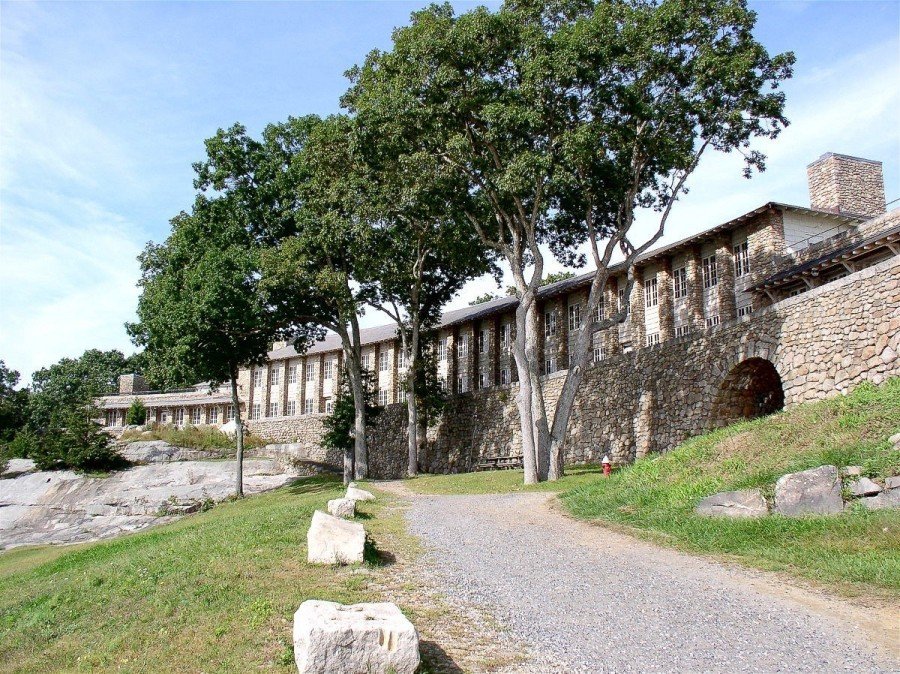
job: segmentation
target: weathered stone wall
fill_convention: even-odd
[[[832,153],[827,153],[807,167],[810,200],[812,208],[826,210],[837,213],[846,212],[863,215],[877,215],[885,212],[885,194],[881,162]]]

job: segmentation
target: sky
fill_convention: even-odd
[[[391,32],[426,2],[78,3],[0,1],[0,357],[28,383],[32,371],[92,348],[134,351],[123,324],[135,318],[139,272],[136,258],[148,241],[162,242],[167,236],[170,218],[193,203],[192,163],[203,158],[203,140],[238,121],[258,135],[266,124],[302,114],[339,112],[338,99],[348,85],[343,73],[374,48],[389,49]],[[690,192],[674,209],[663,241],[673,241],[728,220],[772,200],[808,206],[805,166],[829,150],[883,161],[887,201],[900,198],[900,2],[820,2],[750,2],[758,15],[756,35],[772,54],[792,49],[797,56],[794,78],[785,85],[790,126],[777,140],[755,145],[768,155],[767,171],[748,181],[742,177],[740,156],[709,154],[690,180]],[[472,281],[448,308],[463,306],[483,292],[501,292],[490,278]],[[386,323],[380,315],[369,313],[363,324]],[[649,226],[649,218],[640,217],[637,233]],[[456,3],[461,10],[476,3]]]

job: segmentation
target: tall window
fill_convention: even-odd
[[[361,357],[361,365],[362,369],[366,370],[370,370],[371,360],[371,354],[363,354]]]
[[[230,422],[235,420],[235,409],[233,405],[228,405],[226,409],[226,414],[225,419],[226,423]]]
[[[743,241],[743,242],[733,247],[735,274],[738,278],[749,273],[749,250],[747,241]]]
[[[658,332],[654,332],[646,335],[646,345],[649,346],[658,345],[660,342],[660,336]]]
[[[286,415],[289,416],[295,416],[297,411],[297,406],[295,400],[289,400],[287,404]]]
[[[307,382],[313,382],[315,379],[315,371],[314,364],[307,360],[305,368],[305,378]]]
[[[379,389],[378,394],[378,404],[381,406],[386,406],[388,403],[388,393],[387,389]]]
[[[323,378],[326,380],[331,380],[333,377],[333,361],[327,360],[324,364],[324,369]]]
[[[297,380],[297,365],[290,365],[288,371],[288,384],[296,384]]]
[[[208,416],[208,423],[213,424],[218,424],[219,412],[219,407],[213,407],[209,409]]]
[[[261,369],[258,368],[253,370],[253,381],[254,387],[258,388],[262,386],[262,376],[263,374]]]
[[[702,259],[702,270],[703,284],[705,289],[711,288],[717,285],[716,255],[714,254]]]
[[[646,280],[644,285],[645,303],[645,307],[653,307],[658,305],[658,282],[656,277]]]
[[[510,370],[507,368],[502,368],[500,371],[500,385],[508,385],[510,382]]]
[[[460,334],[457,344],[457,353],[458,357],[464,357],[468,355],[469,351],[469,336],[466,334]]]
[[[556,314],[551,311],[545,313],[545,337],[549,338],[555,335],[557,331],[556,328]]]
[[[407,403],[407,392],[405,388],[404,388],[402,384],[398,384],[397,389],[397,401],[400,403]]]
[[[438,361],[446,361],[447,357],[447,338],[445,337],[439,340],[437,345],[438,353]]]
[[[462,393],[467,392],[469,388],[469,384],[468,379],[466,376],[461,375],[457,377],[457,392]]]
[[[379,372],[387,372],[389,369],[389,351],[382,350],[379,354]]]
[[[303,414],[309,415],[314,413],[314,408],[315,402],[313,398],[308,398],[304,401],[303,410]]]
[[[673,275],[674,297],[676,299],[687,297],[687,271],[685,266],[674,270]]]
[[[325,413],[328,414],[332,414],[334,410],[334,402],[331,398],[327,398],[325,402]]]
[[[407,356],[406,351],[400,348],[398,352],[398,369],[402,370],[407,368]]]
[[[270,371],[270,383],[273,387],[279,385],[280,381],[280,370],[275,363]]]
[[[192,409],[191,416],[191,423],[194,425],[199,425],[201,422],[201,410],[198,406]]]
[[[626,307],[625,287],[618,290],[618,310],[619,312],[623,311]]]
[[[605,319],[606,317],[605,296],[601,295],[600,300],[597,306],[594,311],[593,318],[593,322],[599,322]]]
[[[581,328],[581,304],[576,304],[568,306],[568,323],[569,331],[575,332]]]
[[[177,409],[175,412],[175,424],[180,426],[184,425],[185,414],[184,413],[184,409]]]
[[[545,360],[544,369],[544,374],[547,375],[554,373],[556,370],[556,364],[555,359],[551,358]]]
[[[593,335],[593,361],[596,362],[602,361],[604,357],[603,348],[602,337],[602,333],[598,332]]]
[[[511,342],[511,324],[502,324],[500,328],[500,338],[501,344],[504,350],[508,350],[510,346]]]
[[[487,331],[482,329],[478,333],[478,341],[479,353],[483,354],[487,353],[488,347],[488,338]]]
[[[261,404],[255,403],[252,408],[252,420],[259,420],[261,417]]]
[[[269,410],[268,417],[275,417],[279,416],[279,402],[270,402],[269,406]]]

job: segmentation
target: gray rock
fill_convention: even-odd
[[[895,509],[900,508],[900,489],[891,489],[882,492],[875,496],[861,498],[857,501],[869,510]]]
[[[293,636],[295,659],[300,674],[384,674],[414,674],[420,663],[418,635],[414,626],[393,603],[369,603],[346,605],[325,601],[309,600],[302,603],[295,614]]]
[[[885,479],[885,488],[890,490],[900,488],[900,476],[892,476]]]
[[[312,564],[344,564],[361,563],[363,559],[365,540],[365,531],[362,524],[341,519],[317,510],[314,514],[307,534],[308,562]]]
[[[717,493],[702,499],[694,509],[696,514],[708,516],[743,517],[753,517],[764,516],[768,514],[768,506],[759,489],[746,490]]]
[[[843,508],[841,493],[841,485],[836,467],[832,464],[796,473],[787,474],[778,479],[775,490],[775,510],[780,514],[790,516],[808,514],[827,514],[840,513]]]
[[[10,458],[6,470],[3,475],[7,477],[11,477],[17,475],[21,475],[35,471],[36,465],[34,461],[30,459],[14,458]]]
[[[356,501],[374,501],[375,499],[374,495],[367,491],[353,487],[348,487],[344,498]]]
[[[162,440],[151,440],[149,441],[140,441],[128,443],[120,452],[123,457],[129,461],[143,464],[198,460],[221,457],[219,452],[191,449],[174,446]]]
[[[889,441],[894,447],[900,446],[900,432],[899,432],[895,434],[891,436],[890,435]]]
[[[862,466],[847,466],[843,469],[843,473],[848,476],[860,476],[862,471]]]
[[[861,477],[859,480],[855,481],[849,485],[849,489],[854,497],[872,496],[877,494],[882,491],[881,487],[867,477]]]
[[[355,500],[341,498],[329,500],[327,505],[329,514],[335,517],[350,518],[355,517]]]

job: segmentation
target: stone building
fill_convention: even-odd
[[[808,167],[811,208],[772,202],[687,238],[648,252],[637,261],[626,322],[593,335],[593,361],[575,405],[567,448],[569,461],[593,460],[609,450],[622,462],[652,451],[665,451],[692,434],[723,423],[774,411],[785,405],[839,392],[864,379],[876,381],[900,372],[896,358],[900,328],[900,209],[886,214],[881,163],[828,152]],[[440,380],[451,395],[449,410],[429,433],[422,469],[436,471],[468,470],[480,457],[518,454],[518,423],[513,397],[517,378],[510,351],[517,298],[508,297],[445,313],[433,338]],[[266,365],[239,372],[240,397],[252,431],[281,443],[297,443],[315,452],[323,418],[331,410],[342,360],[338,338],[331,334],[301,355],[285,344],[276,344]],[[373,431],[372,468],[377,476],[401,474],[405,443],[405,408],[400,383],[405,367],[394,326],[387,325],[362,330],[364,367],[377,374],[379,403],[387,408]],[[585,309],[591,273],[544,286],[539,293],[542,368],[551,405],[568,368],[570,349],[578,332],[593,324]],[[129,402],[139,396],[151,411],[151,419],[163,423],[225,423],[231,417],[225,387],[217,393],[201,385],[185,392],[152,393],[140,391],[138,378],[123,378],[122,393],[101,399],[110,426],[120,425]],[[625,269],[620,266],[612,271],[600,312],[625,305]]]

